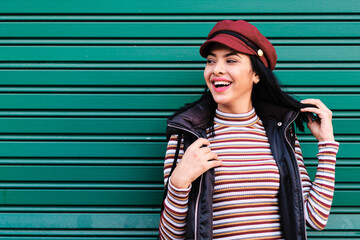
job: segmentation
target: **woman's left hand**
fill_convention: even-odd
[[[301,112],[310,112],[314,113],[318,115],[319,119],[315,121],[309,118],[309,121],[307,125],[310,130],[314,136],[319,142],[324,141],[334,141],[333,127],[332,122],[332,111],[327,108],[324,103],[317,99],[306,99],[301,101],[301,103],[306,104],[311,104],[316,106],[318,108],[312,107],[303,108],[302,107]]]

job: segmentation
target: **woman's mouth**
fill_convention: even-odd
[[[214,91],[218,92],[222,92],[227,90],[232,84],[232,82],[219,80],[215,80],[217,81],[212,81],[212,84]]]

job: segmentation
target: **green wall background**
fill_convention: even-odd
[[[308,231],[309,239],[360,239],[360,4],[357,0],[277,1],[213,1],[181,1],[51,0],[1,0],[0,15],[0,239],[107,239],[156,239],[162,193],[162,168],[166,145],[165,132],[165,120],[177,108],[198,98],[203,90],[202,70],[205,64],[197,50],[214,24],[221,19],[244,19],[258,27],[275,45],[279,60],[275,72],[288,91],[302,98],[320,98],[333,110],[336,139],[341,142],[336,173],[336,188],[332,211],[327,227],[323,232]],[[316,158],[317,146],[314,138],[307,132],[299,135],[309,173],[313,176],[316,170]]]

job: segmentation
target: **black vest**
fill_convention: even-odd
[[[283,237],[287,240],[302,240],[307,239],[306,232],[304,210],[304,205],[300,172],[297,162],[294,149],[295,141],[295,136],[293,128],[293,123],[299,114],[299,111],[268,104],[264,104],[257,107],[256,111],[264,125],[270,145],[272,154],[277,164],[280,175],[280,186],[278,198],[279,200],[281,227],[283,233]],[[192,187],[189,197],[186,231],[186,239],[198,239],[204,240],[212,239],[212,233],[213,211],[212,206],[214,183],[214,169],[210,169],[192,183]],[[209,109],[210,103],[210,97],[203,97],[196,105],[185,111],[168,119],[167,137],[169,139],[172,134],[181,134],[184,139],[184,151],[193,142],[200,137],[206,138],[206,127],[208,123],[210,113]]]

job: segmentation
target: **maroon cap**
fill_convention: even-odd
[[[264,65],[272,70],[274,70],[277,61],[277,57],[276,52],[274,47],[268,39],[260,33],[260,32],[256,27],[249,23],[245,21],[241,20],[236,21],[228,20],[224,20],[217,23],[210,32],[208,36],[206,41],[201,45],[200,50],[200,55],[206,59],[209,49],[210,43],[219,43],[224,45],[241,53],[258,56],[260,60],[264,63]]]

